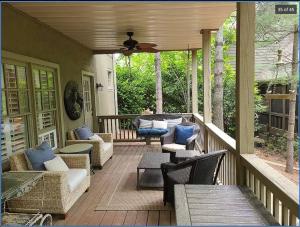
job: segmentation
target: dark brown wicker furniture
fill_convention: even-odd
[[[162,147],[162,152],[165,153],[170,153],[170,156],[171,162],[176,162],[175,153],[176,155],[176,150],[170,150],[166,148],[163,147],[163,145],[168,144],[175,144],[176,134],[175,136],[176,127],[172,127],[169,132],[161,136],[160,139]],[[184,149],[185,147],[185,150],[194,150],[196,140],[201,130],[200,129],[199,125],[191,122],[184,122],[179,125],[188,126],[194,126],[194,128],[193,135],[189,138],[187,140],[185,146],[181,147]],[[180,149],[179,147],[178,151]]]
[[[167,201],[173,205],[174,205],[174,184],[197,184],[214,185],[216,182],[220,166],[226,152],[226,150],[216,151],[189,159],[178,164],[170,163],[165,163],[161,164],[161,170],[163,175],[164,185],[164,195],[163,199],[165,205]]]

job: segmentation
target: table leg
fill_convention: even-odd
[[[138,168],[137,168],[137,190],[141,189],[140,188],[139,181],[140,176],[139,178],[139,173],[140,169]]]
[[[90,165],[90,171],[93,173],[91,174],[95,174],[94,169],[92,163],[92,148],[89,153]]]

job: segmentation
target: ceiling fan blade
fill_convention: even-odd
[[[147,48],[139,49],[143,52],[154,53],[156,53],[160,51],[154,48],[150,47],[151,48]]]
[[[137,46],[137,48],[142,49],[148,48],[152,48],[157,46],[157,44],[151,43],[139,43],[135,46]]]

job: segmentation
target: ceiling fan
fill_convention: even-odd
[[[155,53],[159,51],[153,47],[156,47],[157,45],[153,43],[140,43],[132,38],[132,37],[134,34],[134,32],[127,32],[127,34],[129,37],[129,39],[123,42],[122,48],[120,49],[122,53],[126,56],[130,56],[132,53],[137,52],[144,52]]]

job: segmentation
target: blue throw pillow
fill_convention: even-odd
[[[177,125],[175,129],[175,140],[176,144],[180,144],[184,145],[186,144],[186,140],[193,135],[194,127],[195,126],[189,126]]]
[[[47,142],[43,142],[42,144],[35,148],[31,148],[25,151],[25,154],[27,159],[30,163],[32,167],[33,170],[41,171],[46,170],[44,165],[43,163],[47,161],[51,160],[56,157],[55,156],[54,153],[51,148]]]
[[[77,139],[80,140],[88,140],[89,138],[89,137],[93,136],[93,132],[90,130],[91,129],[85,126],[82,127],[78,128],[77,127],[74,131],[75,134]]]

